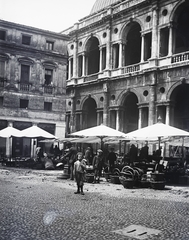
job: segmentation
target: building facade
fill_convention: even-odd
[[[8,126],[12,126],[20,130],[22,130],[33,125],[36,125],[60,138],[65,137],[65,113],[66,101],[65,103],[66,87],[67,57],[67,48],[68,36],[52,32],[21,25],[1,20],[0,26],[0,130]],[[31,140],[26,138],[13,138],[12,146],[13,152],[10,152],[10,146],[5,148],[9,141],[5,139],[0,139],[1,143],[1,153],[7,151],[5,154],[15,156],[24,156],[31,152]],[[24,152],[26,147],[28,149],[27,153]]]
[[[83,129],[103,123],[125,133],[156,123],[159,116],[162,122],[185,130],[189,130],[189,15],[189,4],[186,0],[113,0],[109,1],[103,0],[96,0],[90,14],[81,20],[72,27],[62,32],[70,35],[70,40],[68,45],[69,63],[69,71],[67,82],[67,101],[66,105],[67,113],[67,133]]]

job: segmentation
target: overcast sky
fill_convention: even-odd
[[[0,19],[21,24],[38,28],[51,31],[58,32],[62,31],[71,26],[75,23],[80,19],[88,15],[89,15],[95,1],[96,0],[0,0]]]

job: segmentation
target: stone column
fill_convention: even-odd
[[[78,61],[77,56],[78,42],[76,39],[74,43],[74,47],[73,62],[73,78],[79,77],[78,76]]]
[[[6,137],[6,156],[9,158],[13,157],[12,156],[12,137],[8,137],[7,139]],[[11,127],[13,127],[13,122],[8,122],[8,126]]]
[[[168,54],[170,56],[172,56],[173,52],[173,24],[171,23],[169,27],[169,39]]]
[[[151,57],[153,59],[157,58],[157,47],[159,43],[158,42],[158,33],[157,29],[158,15],[158,9],[157,7],[153,9],[152,20],[152,42]]]
[[[141,37],[141,62],[144,62],[144,34],[142,34]]]
[[[119,62],[118,67],[120,68],[124,65],[122,65],[123,51],[123,45],[121,41],[119,44]]]
[[[151,85],[150,88],[150,93],[149,108],[149,120],[148,118],[149,125],[151,125],[155,123],[155,110],[156,110],[155,106],[156,92],[155,93],[156,88],[155,85]]]
[[[104,83],[103,85],[104,97],[104,101],[103,116],[103,121],[104,125],[108,125],[108,83]]]
[[[138,129],[142,128],[142,109],[143,108],[139,107],[139,114],[138,125]]]
[[[108,27],[107,28],[107,37],[106,52],[106,69],[109,70],[112,68],[111,65],[111,22],[110,22]]]
[[[99,47],[100,53],[99,66],[99,72],[102,72],[102,46]]]
[[[85,51],[83,54],[83,58],[82,61],[83,59],[82,68],[83,66],[82,72],[82,76],[85,76],[85,72],[86,66],[85,65],[86,61],[85,60]]]
[[[166,119],[165,123],[168,125],[170,125],[170,105],[167,105],[166,108]]]
[[[120,126],[120,113],[119,109],[117,109],[116,114],[116,130],[118,130],[119,132]]]
[[[69,58],[68,62],[69,60],[68,69],[68,79],[71,79],[71,58]]]

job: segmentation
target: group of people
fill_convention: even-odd
[[[92,148],[88,146],[84,154],[81,152],[77,152],[75,148],[73,147],[71,143],[68,143],[66,148],[64,157],[65,161],[68,165],[68,174],[70,175],[70,179],[73,180],[75,178],[77,185],[77,191],[74,193],[78,194],[79,193],[84,194],[83,189],[84,182],[85,178],[86,168],[87,170],[87,165],[92,165],[94,173],[94,179],[93,183],[100,183],[100,179],[102,175],[102,170],[108,166],[110,171],[113,171],[114,165],[115,162],[117,157],[115,153],[113,147],[111,150],[106,159],[105,158],[103,151],[100,149],[97,150],[97,154],[93,156]]]

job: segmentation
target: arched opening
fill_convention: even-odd
[[[125,60],[125,66],[135,64],[140,62],[141,60],[141,28],[139,24],[135,22],[134,22],[129,25],[129,29],[127,34],[126,37],[125,56],[124,54]]]
[[[124,108],[123,115],[123,132],[127,133],[135,130],[138,129],[138,121],[139,113],[137,104],[138,102],[137,96],[133,93],[129,93],[126,97],[123,106],[123,110]]]
[[[96,37],[92,37],[88,40],[86,48],[87,54],[87,74],[89,75],[100,72],[99,71],[99,61],[100,55],[99,46],[99,42],[97,38]]]
[[[189,131],[189,110],[188,106],[189,98],[189,85],[187,84],[181,84],[183,85],[179,85],[173,92],[171,96],[171,100],[175,103],[174,112],[174,126],[179,128],[182,129]]]
[[[175,24],[175,53],[177,53],[184,52],[189,50],[189,12],[189,3],[187,0],[186,2],[180,5],[175,14],[174,20]]]
[[[97,125],[97,112],[96,110],[97,106],[95,100],[93,98],[89,97],[85,102],[83,106],[83,126],[84,130],[86,128],[93,127]]]

